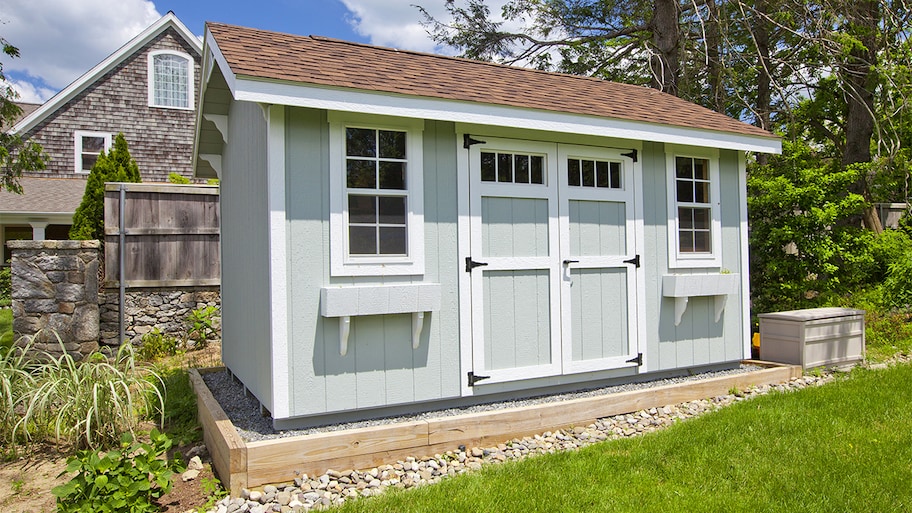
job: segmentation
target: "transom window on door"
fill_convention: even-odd
[[[349,219],[349,251],[351,255],[407,255],[407,171],[406,132],[360,128],[346,128],[346,190]]]
[[[187,109],[193,109],[193,61],[189,55],[177,52],[167,51],[159,51],[149,54],[149,105],[156,107]]]
[[[722,264],[719,252],[719,232],[720,228],[719,211],[720,196],[719,187],[718,154],[708,151],[688,150],[679,150],[668,155],[669,172],[669,231],[670,267],[717,267]],[[692,155],[682,154],[686,151]]]
[[[485,182],[497,182],[531,184],[544,184],[544,157],[540,155],[517,154],[513,153],[487,152],[482,151],[481,156],[481,180]]]
[[[617,189],[622,189],[622,168],[620,162],[616,162],[574,158],[572,157],[567,159],[568,169],[568,183],[570,186],[604,188]]]
[[[76,131],[74,135],[75,159],[74,169],[76,173],[89,173],[103,151],[108,151],[111,147],[111,133],[80,131]]]
[[[330,164],[331,180],[330,249],[331,273],[335,276],[383,275],[415,275],[424,273],[422,145],[423,121],[330,112]]]

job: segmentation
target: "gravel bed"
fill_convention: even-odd
[[[215,399],[220,405],[235,427],[239,435],[247,442],[358,428],[443,417],[576,399],[650,388],[749,372],[762,369],[761,365],[741,364],[739,368],[708,372],[686,376],[667,378],[650,381],[587,389],[574,392],[534,397],[523,399],[493,402],[469,406],[436,410],[412,414],[386,417],[368,420],[328,425],[304,429],[276,431],[272,425],[272,418],[261,416],[259,402],[252,396],[245,395],[243,385],[226,371],[203,374],[203,379]]]

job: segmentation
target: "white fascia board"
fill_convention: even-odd
[[[773,137],[761,137],[632,121],[604,118],[489,104],[390,94],[358,90],[314,86],[305,84],[274,82],[231,75],[229,86],[236,100],[322,109],[488,125],[656,142],[765,153],[781,153],[781,140]]]
[[[168,12],[158,20],[65,88],[59,92],[37,109],[14,125],[10,132],[17,134],[25,133],[33,128],[49,114],[54,112],[80,93],[136,51],[169,27],[173,27],[198,53],[202,53],[202,43],[172,12]]]

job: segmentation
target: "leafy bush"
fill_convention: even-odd
[[[27,406],[15,429],[28,436],[52,437],[75,444],[77,448],[104,446],[116,443],[123,432],[133,432],[143,416],[162,412],[164,400],[154,382],[162,379],[150,370],[136,365],[134,349],[126,342],[118,350],[116,357],[109,363],[101,353],[90,355],[85,362],[76,362],[72,356],[65,354],[57,358],[51,357],[36,369],[36,386],[22,398]]]
[[[179,174],[175,172],[171,172],[168,176],[168,182],[175,184],[189,184],[191,183],[190,179]]]
[[[219,308],[214,306],[206,306],[191,311],[188,316],[187,320],[190,326],[188,330],[188,338],[195,340],[200,348],[205,347],[210,339],[216,338],[218,332],[215,326],[215,318],[219,311]]]
[[[11,282],[11,268],[5,266],[0,268],[0,306],[8,306],[11,302],[11,295],[12,291]]]
[[[104,182],[141,182],[138,166],[135,161],[130,155],[127,143],[121,132],[116,137],[110,152],[102,152],[88,175],[84,196],[73,217],[73,222],[69,234],[70,238],[76,240],[89,240],[94,239],[103,240],[104,232]]]
[[[885,303],[894,308],[909,309],[912,305],[912,249],[908,249],[903,256],[891,262],[889,265],[887,276],[883,284],[883,292]]]
[[[200,441],[202,434],[197,419],[197,405],[196,396],[191,386],[187,370],[183,368],[173,368],[166,370],[162,370],[158,373],[163,377],[163,386],[160,391],[164,397],[164,405],[163,424],[168,434],[182,444]]]
[[[142,343],[138,351],[138,355],[145,360],[152,360],[163,357],[176,355],[182,351],[182,343],[179,338],[166,335],[162,333],[156,326],[152,331],[143,335],[141,338]]]
[[[175,459],[170,461],[163,459],[172,445],[172,440],[166,435],[153,430],[151,434],[151,443],[134,442],[133,436],[127,432],[121,437],[120,449],[104,453],[93,450],[83,450],[68,459],[66,469],[60,476],[74,472],[78,474],[67,483],[53,488],[52,492],[57,498],[58,511],[62,513],[126,512],[137,513],[159,511],[159,506],[153,502],[171,490],[173,473],[182,471],[181,461]]]

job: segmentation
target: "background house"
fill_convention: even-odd
[[[144,182],[165,182],[170,172],[192,177],[192,149],[195,126],[195,105],[200,76],[201,41],[170,11],[130,41],[41,106],[25,105],[25,115],[11,130],[42,145],[50,160],[44,171],[30,173],[22,179],[24,196],[0,190],[0,246],[4,247],[4,263],[8,257],[4,242],[13,239],[66,239],[74,212],[82,197],[86,178],[99,153],[110,148],[115,134],[123,132],[129,145],[131,154],[138,164]]]
[[[313,37],[304,37],[209,23],[204,42],[204,68],[195,162],[197,175],[221,178],[223,361],[271,413],[277,427],[344,420],[733,366],[749,354],[749,333],[745,151],[779,152],[780,139],[765,131],[649,88]]]

